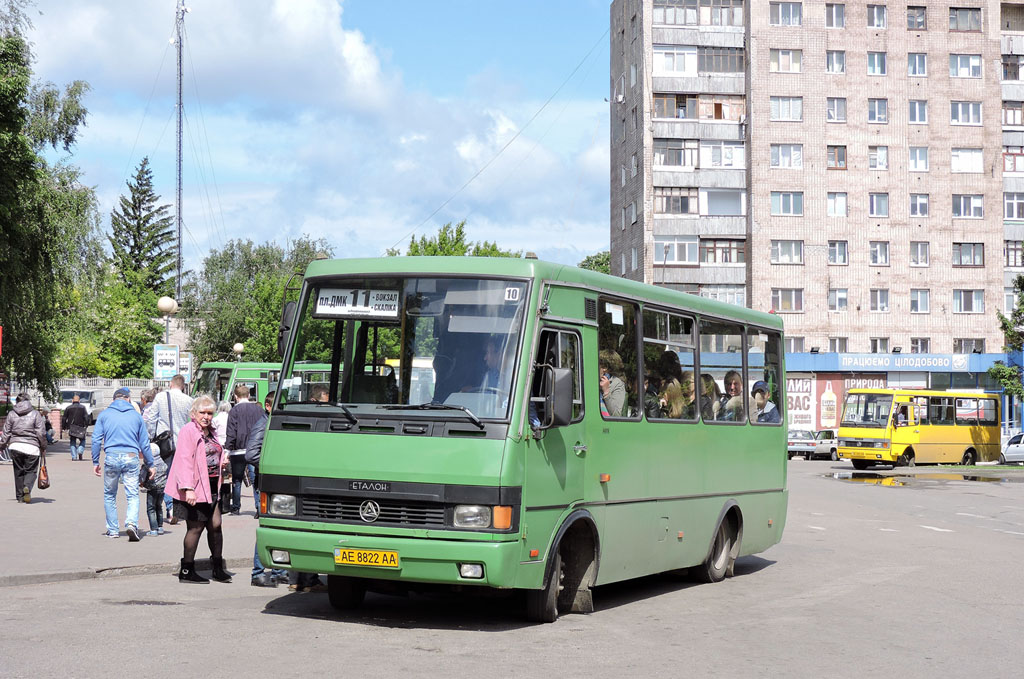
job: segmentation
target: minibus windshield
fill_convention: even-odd
[[[846,426],[883,428],[887,426],[893,398],[891,394],[853,393],[847,395],[844,407],[841,425]]]
[[[467,419],[507,418],[528,290],[527,281],[450,277],[388,277],[320,279],[307,283],[288,360],[282,373],[278,408],[293,414],[331,414],[359,421],[370,414],[380,417],[403,411],[415,411],[435,417]],[[313,372],[300,370],[299,361],[327,363],[327,370]]]

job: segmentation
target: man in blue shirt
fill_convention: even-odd
[[[115,391],[113,403],[100,414],[95,426],[92,439],[92,458],[95,474],[101,477],[100,456],[101,446],[105,453],[103,469],[106,525],[106,537],[119,538],[116,501],[118,480],[124,484],[126,503],[125,528],[131,542],[140,540],[138,528],[140,455],[149,467],[150,479],[154,474],[154,461],[150,448],[149,436],[143,419],[130,402],[130,390],[123,387]]]

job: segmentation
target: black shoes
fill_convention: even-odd
[[[178,577],[180,582],[199,584],[208,584],[209,580],[199,575],[195,570],[195,562],[187,562],[182,558]]]
[[[223,558],[211,558],[212,566],[212,571],[211,578],[219,582],[226,583],[232,582],[232,574],[225,570]]]

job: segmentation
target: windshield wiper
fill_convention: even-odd
[[[481,429],[485,429],[485,426],[480,419],[465,406],[435,402],[428,402],[420,404],[409,404],[405,405],[399,404],[391,404],[379,405],[378,408],[389,410],[399,410],[403,409],[410,410],[458,410],[464,412],[470,420],[470,421]]]
[[[308,401],[303,404],[306,405],[314,405],[318,407],[327,406],[336,407],[340,407],[352,424],[358,424],[358,420],[344,403],[332,403],[328,401]]]

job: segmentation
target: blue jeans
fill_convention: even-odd
[[[70,452],[72,460],[79,459],[83,459],[85,449],[84,444],[85,439],[83,438],[69,437],[70,441]]]
[[[106,452],[104,462],[104,500],[107,534],[114,534],[119,533],[116,501],[117,497],[117,488],[119,480],[124,486],[126,505],[126,514],[125,523],[137,526],[139,511],[139,480],[140,462],[137,452]]]
[[[254,548],[253,567],[251,577],[255,578],[263,574],[265,569],[259,556],[258,548]],[[272,569],[271,572],[274,576],[284,576],[287,572],[283,569]]]

